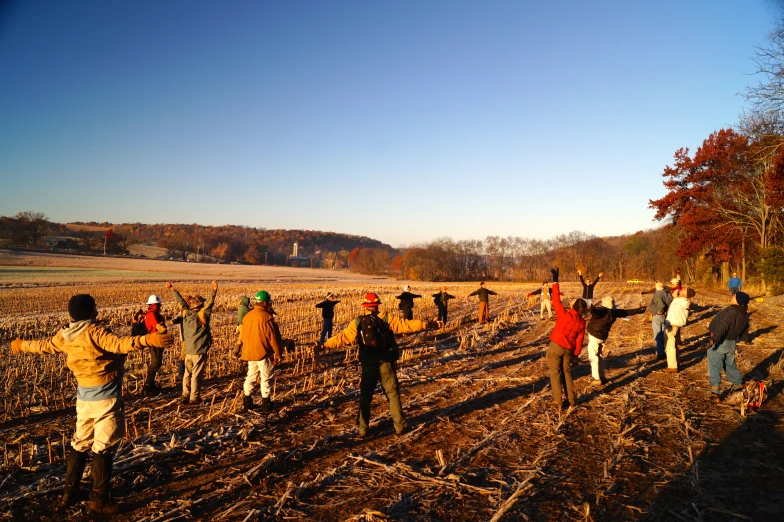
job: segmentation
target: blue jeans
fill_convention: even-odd
[[[732,296],[736,294],[740,291],[739,287],[729,287]]]
[[[323,325],[320,336],[320,343],[324,343],[328,338],[332,336],[333,324],[333,318],[323,318]]]
[[[652,326],[653,334],[656,346],[656,355],[660,358],[664,358],[666,354],[665,353],[666,336],[665,327],[665,315],[653,315],[652,322]]]
[[[712,346],[708,351],[707,356],[709,380],[712,392],[718,393],[721,381],[721,371],[724,370],[728,381],[734,385],[740,385],[742,382],[742,377],[736,365],[735,360],[736,340],[725,340],[721,344]]]

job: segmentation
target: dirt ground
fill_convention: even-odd
[[[666,374],[654,354],[650,324],[642,314],[615,323],[605,348],[608,384],[592,387],[586,349],[574,373],[579,405],[562,413],[553,408],[544,353],[554,321],[540,320],[538,306],[531,309],[521,293],[491,302],[492,325],[476,325],[473,301],[456,306],[448,328],[402,337],[399,370],[402,400],[411,431],[395,437],[384,396],[379,388],[373,404],[374,419],[368,439],[357,438],[354,424],[357,410],[359,372],[350,350],[320,356],[312,369],[291,358],[277,369],[274,414],[239,413],[236,402],[244,374],[206,381],[206,405],[181,407],[174,386],[155,399],[126,396],[129,435],[115,457],[114,493],[124,512],[118,520],[148,521],[195,520],[405,520],[444,521],[529,520],[776,521],[784,514],[784,418],[782,341],[784,310],[775,304],[753,302],[753,344],[738,345],[738,365],[745,379],[765,379],[770,395],[760,411],[743,418],[737,407],[713,402],[709,395],[706,369],[707,325],[717,311],[728,304],[728,295],[696,288],[698,309],[682,332],[681,374]],[[84,504],[58,516],[51,509],[60,492],[64,470],[61,457],[46,464],[47,439],[59,441],[73,430],[74,409],[51,408],[26,418],[11,418],[0,423],[0,443],[5,445],[6,466],[0,473],[0,520],[87,520]],[[650,297],[629,284],[599,283],[596,298],[611,292],[621,309],[647,305]],[[13,463],[19,442],[35,442],[41,457],[19,466]],[[564,284],[567,296],[577,296],[578,284]]]

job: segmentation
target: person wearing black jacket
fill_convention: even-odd
[[[716,401],[720,400],[719,396],[721,380],[721,371],[724,370],[727,378],[733,386],[733,390],[739,389],[742,383],[742,377],[735,363],[736,342],[748,334],[749,323],[747,306],[750,300],[749,295],[743,292],[739,292],[732,296],[731,305],[721,310],[713,319],[708,327],[713,345],[708,350],[707,357],[710,386],[711,393],[715,395]]]
[[[633,309],[621,309],[615,308],[614,299],[610,296],[604,296],[599,307],[590,306],[591,318],[587,326],[588,338],[588,352],[591,369],[593,384],[605,384],[607,380],[604,374],[604,359],[602,355],[603,346],[609,335],[609,331],[618,317],[626,317],[641,314],[645,311],[645,307]]]
[[[340,301],[335,298],[333,293],[330,292],[326,294],[326,299],[314,306],[322,310],[323,325],[321,330],[319,343],[322,344],[332,335],[334,312],[334,308]]]
[[[434,299],[434,303],[437,307],[438,311],[438,316],[437,320],[440,328],[443,328],[447,321],[448,303],[449,299],[454,299],[456,297],[446,292],[447,286],[442,286],[440,292],[432,295]]]
[[[603,271],[599,273],[595,281],[592,282],[591,279],[584,279],[580,269],[578,271],[578,275],[580,279],[581,283],[583,287],[583,292],[582,297],[586,302],[590,309],[592,305],[593,295],[595,286],[599,281],[603,275]]]
[[[413,315],[414,299],[423,297],[421,295],[410,293],[410,285],[406,285],[403,290],[405,291],[395,298],[401,301],[397,307],[402,311],[402,318],[406,320],[413,320]]]

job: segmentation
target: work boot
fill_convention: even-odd
[[[180,400],[181,404],[185,405],[189,404],[190,400],[190,397],[187,395],[183,395]]]
[[[242,412],[246,412],[252,409],[254,405],[252,397],[247,395],[243,397],[243,403]]]
[[[261,411],[264,413],[270,413],[273,411],[273,407],[271,399],[268,397],[263,397],[261,403]]]
[[[110,499],[111,477],[113,454],[112,452],[94,454],[91,466],[92,470],[92,489],[88,506],[88,513],[97,516],[112,517],[119,514],[119,509],[115,503]]]
[[[61,511],[77,504],[79,500],[80,488],[80,484],[86,464],[87,456],[87,452],[81,452],[77,451],[70,445],[67,460],[67,465],[64,492],[57,506],[57,511]]]

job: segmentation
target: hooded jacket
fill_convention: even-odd
[[[282,339],[279,328],[274,319],[273,312],[261,305],[257,305],[245,315],[242,323],[240,337],[242,344],[240,358],[245,361],[260,361],[270,356],[274,353],[277,358],[281,358]]]
[[[104,326],[96,324],[92,319],[72,323],[50,339],[31,341],[23,341],[21,348],[22,352],[48,354],[65,353],[67,366],[73,373],[79,387],[92,388],[108,384],[123,377],[125,354],[142,348],[142,336],[126,337],[119,337],[113,334]]]
[[[212,339],[210,325],[211,312],[213,307],[216,291],[213,289],[203,306],[197,310],[191,309],[177,290],[173,289],[172,292],[176,300],[182,309],[183,316],[182,325],[183,338],[185,343],[185,353],[188,355],[202,355],[206,354],[212,343]]]
[[[431,295],[434,299],[434,304],[440,309],[448,309],[448,301],[451,299],[455,299],[455,296],[451,295],[444,291]]]
[[[585,322],[581,315],[574,309],[566,310],[559,298],[552,301],[556,314],[556,324],[550,336],[550,340],[567,350],[573,350],[574,356],[578,356],[581,352],[585,330]],[[559,283],[553,283],[552,290],[556,295],[560,292]]]
[[[241,298],[240,305],[238,309],[237,320],[237,326],[241,325],[244,317],[249,311],[249,306],[250,302],[249,297],[245,296]]]

